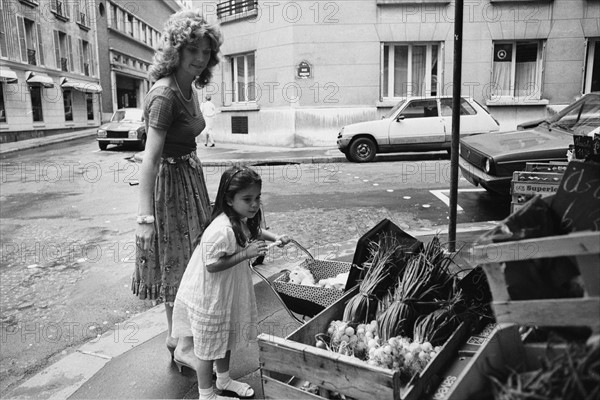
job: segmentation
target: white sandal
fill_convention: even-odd
[[[232,395],[236,396],[241,399],[248,399],[253,398],[255,393],[251,386],[245,383],[230,379],[229,383],[225,387],[221,388],[217,382],[216,387],[218,395]]]

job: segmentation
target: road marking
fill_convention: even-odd
[[[449,189],[444,189],[440,190],[430,190],[430,194],[431,193],[443,202],[449,207],[450,206]],[[481,192],[485,191],[485,189],[479,188],[474,188],[472,189],[458,189],[458,192]],[[457,203],[457,211],[463,211],[463,208],[459,205]]]

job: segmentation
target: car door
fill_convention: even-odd
[[[407,104],[402,108],[391,122],[389,130],[389,138],[391,146],[399,146],[418,147],[424,144],[444,143],[444,126],[438,111],[438,104],[436,99],[415,99],[407,101]]]
[[[460,102],[460,136],[465,136],[476,133],[487,133],[493,130],[497,130],[497,128],[490,116],[485,114],[485,110],[478,110],[465,99],[461,97]],[[442,98],[440,101],[440,110],[443,122],[446,130],[446,134],[451,138],[452,128],[452,98]]]

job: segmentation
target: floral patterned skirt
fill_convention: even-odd
[[[179,157],[162,159],[156,180],[154,196],[155,234],[152,250],[144,251],[137,248],[135,269],[132,279],[132,292],[141,299],[158,300],[173,304],[180,282],[194,249],[193,244],[211,220],[211,207],[201,164],[195,152]]]

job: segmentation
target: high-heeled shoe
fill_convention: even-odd
[[[171,355],[171,359],[173,362],[174,358],[174,352],[176,348],[178,341],[178,340],[173,341],[175,342],[174,344],[167,339],[166,342],[166,346]]]
[[[183,373],[183,369],[184,367],[189,369],[195,372],[196,370],[193,366],[184,361],[180,360],[177,359],[173,357],[173,360],[180,373]]]

